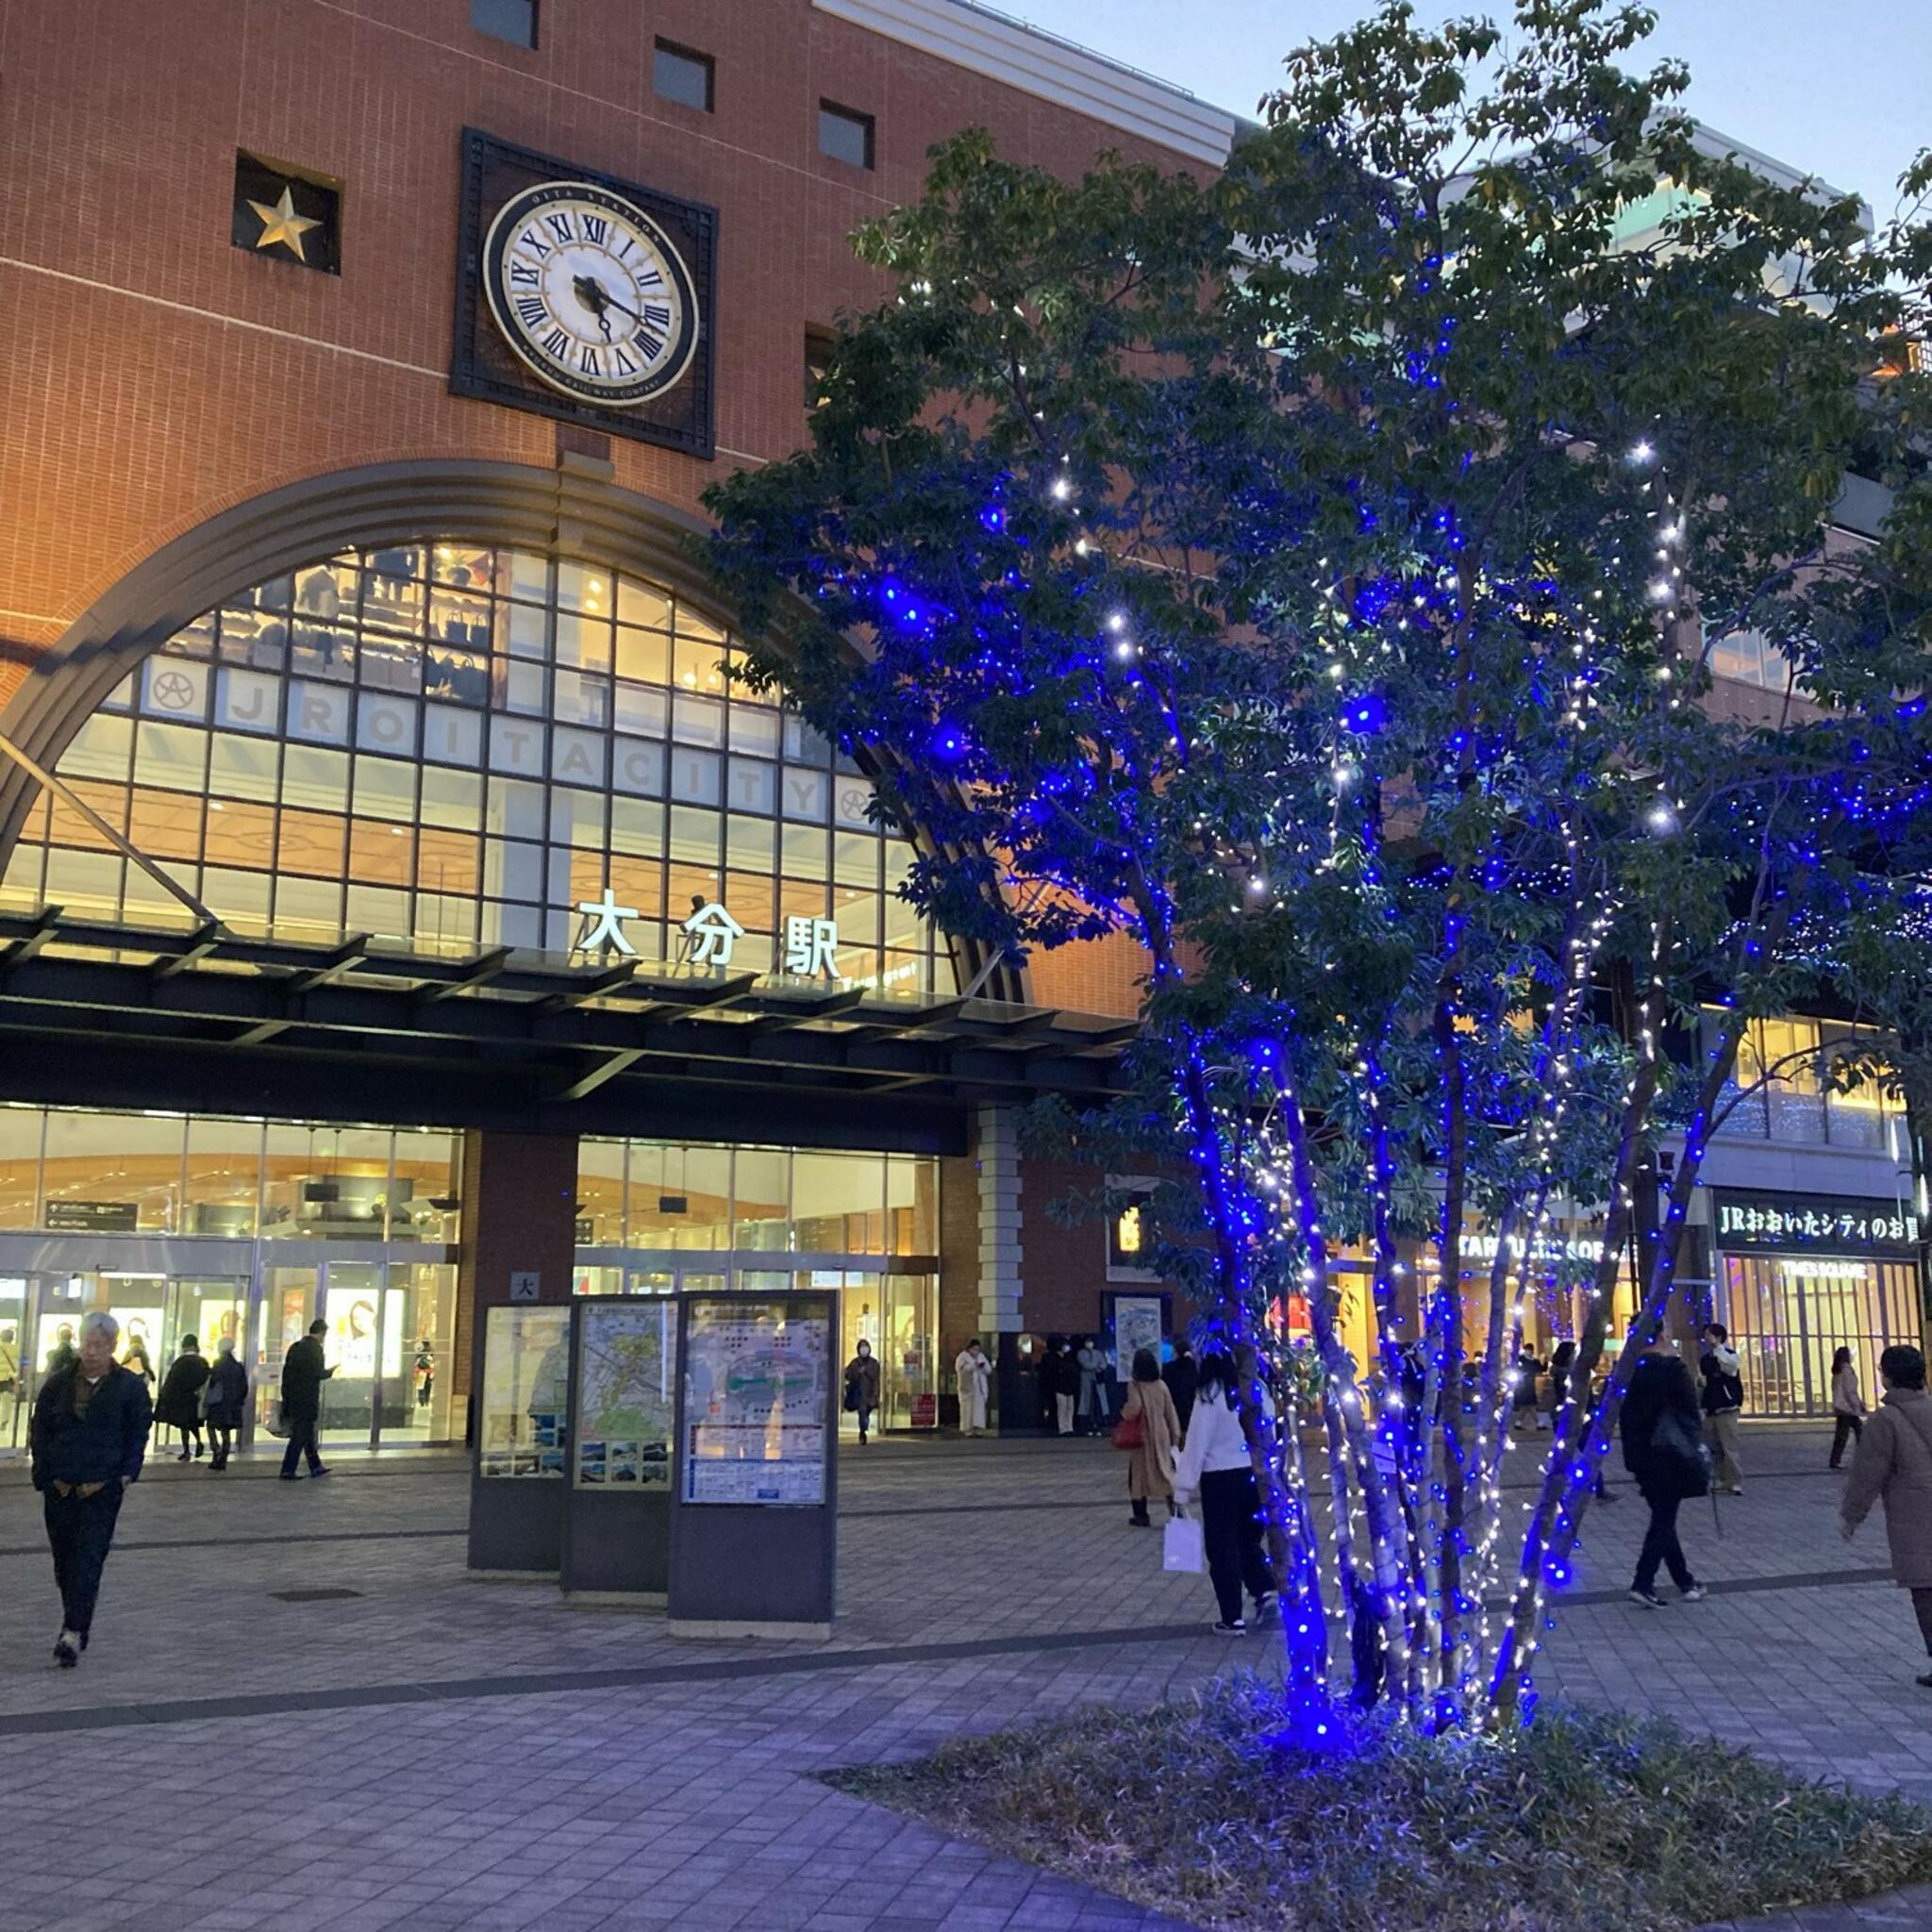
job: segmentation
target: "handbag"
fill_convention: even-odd
[[[1145,1444],[1145,1427],[1143,1414],[1138,1413],[1131,1416],[1124,1416],[1114,1427],[1110,1439],[1113,1448],[1129,1453],[1141,1449]]]
[[[1205,1551],[1203,1524],[1191,1516],[1171,1517],[1164,1526],[1163,1544],[1163,1571],[1199,1574],[1205,1565]]]
[[[1708,1490],[1713,1457],[1701,1436],[1674,1410],[1667,1409],[1657,1420],[1649,1444],[1654,1455],[1668,1467],[1677,1493],[1682,1499],[1702,1495]]]
[[[288,1439],[290,1431],[285,1404],[277,1400],[271,1407],[265,1422],[267,1433],[278,1439]]]

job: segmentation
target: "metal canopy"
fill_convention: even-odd
[[[1058,1092],[1077,1104],[1102,1102],[1118,1085],[1117,1054],[1135,1029],[1121,1023],[974,999],[894,995],[869,989],[491,949],[458,958],[384,950],[364,934],[329,947],[242,938],[205,925],[175,932],[66,918],[55,908],[0,917],[0,1098],[42,1103],[249,1112],[406,1124],[798,1141],[813,1144],[962,1150],[970,1108]]]

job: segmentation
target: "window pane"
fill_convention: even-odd
[[[713,63],[709,58],[660,42],[656,42],[654,64],[654,92],[659,96],[702,112],[712,111]]]
[[[471,24],[475,30],[525,47],[535,48],[537,42],[537,0],[471,0]]]
[[[800,1151],[793,1158],[793,1248],[797,1251],[855,1254],[885,1252],[884,1156],[826,1154]]]
[[[624,1182],[625,1145],[622,1141],[585,1140],[579,1141],[575,1241],[579,1245],[618,1245],[624,1241]]]
[[[52,1227],[61,1224],[63,1206],[69,1214],[80,1211],[73,1204],[87,1203],[95,1210],[121,1209],[142,1231],[176,1232],[185,1129],[184,1119],[126,1114],[56,1112],[49,1116],[46,1144],[43,1222]]]
[[[789,1170],[791,1157],[786,1150],[772,1148],[739,1148],[735,1170],[735,1245],[741,1248],[783,1251],[789,1239]]]
[[[0,1227],[20,1231],[34,1227],[42,1116],[39,1108],[0,1106]]]
[[[822,154],[858,168],[869,169],[873,166],[874,143],[872,118],[822,102],[819,125],[819,147]]]
[[[195,1119],[188,1124],[187,1196],[186,1233],[252,1239],[256,1226],[263,1129],[259,1123]]]

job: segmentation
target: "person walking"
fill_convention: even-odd
[[[1106,1434],[1108,1420],[1105,1383],[1108,1361],[1092,1337],[1082,1339],[1075,1355],[1078,1376],[1077,1402],[1077,1422],[1081,1434]]]
[[[1548,1370],[1550,1388],[1550,1411],[1553,1429],[1560,1427],[1560,1417],[1567,1399],[1574,1366],[1576,1345],[1574,1339],[1559,1341],[1553,1352]],[[1608,1504],[1616,1502],[1616,1495],[1607,1488],[1599,1463],[1594,1478],[1594,1495],[1598,1501]]]
[[[1055,1406],[1058,1435],[1062,1438],[1072,1437],[1075,1431],[1075,1407],[1079,1390],[1080,1373],[1069,1340],[1062,1339],[1049,1359],[1047,1365]]]
[[[1254,1601],[1257,1616],[1263,1616],[1276,1600],[1277,1587],[1263,1546],[1259,1499],[1248,1442],[1241,1424],[1233,1364],[1226,1355],[1211,1352],[1200,1360],[1196,1401],[1174,1476],[1175,1501],[1184,1510],[1199,1496],[1205,1553],[1220,1615],[1214,1629],[1224,1635],[1242,1635],[1248,1626],[1242,1613],[1244,1588]]]
[[[881,1384],[881,1366],[873,1354],[870,1341],[862,1337],[857,1341],[855,1354],[844,1369],[843,1407],[857,1416],[859,1440],[862,1446],[868,1443],[872,1417],[879,1406]]]
[[[306,1454],[310,1477],[320,1477],[329,1473],[319,1457],[318,1440],[322,1384],[334,1375],[334,1370],[325,1365],[322,1338],[327,1333],[327,1323],[320,1319],[312,1322],[306,1336],[291,1344],[285,1358],[281,1381],[281,1401],[289,1436],[279,1476],[284,1480],[296,1480],[298,1461]]]
[[[1163,1366],[1162,1376],[1174,1402],[1181,1434],[1185,1437],[1195,1403],[1199,1380],[1199,1363],[1190,1344],[1183,1339],[1175,1343],[1173,1358]]]
[[[1706,1435],[1718,1459],[1717,1478],[1721,1487],[1732,1495],[1741,1494],[1741,1465],[1738,1455],[1739,1421],[1744,1402],[1739,1354],[1728,1345],[1727,1329],[1715,1321],[1705,1326],[1699,1366],[1703,1379],[1702,1401]]]
[[[58,1325],[54,1345],[50,1348],[42,1372],[42,1379],[73,1367],[78,1357],[72,1324],[63,1322]]]
[[[991,1364],[978,1338],[974,1336],[958,1355],[954,1364],[959,1407],[959,1426],[962,1434],[976,1437],[985,1435]]]
[[[14,1392],[19,1378],[19,1357],[15,1327],[10,1324],[0,1325],[0,1396]]]
[[[204,1391],[204,1413],[212,1450],[210,1469],[218,1472],[226,1469],[232,1450],[234,1431],[241,1426],[250,1387],[245,1368],[234,1354],[234,1339],[224,1336]]]
[[[144,1377],[113,1360],[120,1324],[111,1314],[97,1309],[83,1318],[76,1360],[49,1376],[39,1392],[29,1426],[31,1480],[42,1496],[45,1528],[62,1607],[62,1624],[54,1648],[55,1660],[61,1668],[74,1669],[88,1645],[101,1578],[126,1487],[141,1475],[154,1412]]]
[[[1638,1361],[1623,1400],[1621,1424],[1624,1460],[1651,1513],[1628,1596],[1648,1608],[1664,1608],[1667,1603],[1655,1588],[1658,1566],[1666,1566],[1684,1601],[1701,1601],[1707,1593],[1690,1570],[1677,1534],[1676,1520],[1682,1501],[1707,1493],[1709,1457],[1700,1431],[1699,1398],[1689,1371],[1659,1331]]]
[[[191,1335],[183,1337],[179,1352],[170,1365],[155,1405],[155,1423],[179,1430],[182,1444],[177,1460],[188,1461],[206,1453],[202,1436],[202,1391],[209,1378],[209,1365],[199,1352],[197,1337]]]
[[[1131,1525],[1152,1527],[1147,1503],[1155,1497],[1164,1501],[1174,1514],[1174,1471],[1180,1429],[1173,1400],[1160,1376],[1160,1366],[1153,1351],[1143,1348],[1135,1353],[1131,1367],[1131,1377],[1116,1436],[1117,1444],[1128,1450],[1128,1481]]]
[[[1899,1343],[1883,1350],[1878,1366],[1884,1395],[1860,1436],[1840,1504],[1840,1534],[1849,1541],[1876,1502],[1882,1501],[1891,1565],[1897,1585],[1909,1591],[1918,1626],[1927,1651],[1928,1668],[1914,1681],[1932,1690],[1932,1396],[1926,1393],[1926,1360],[1920,1349]]]
[[[1843,1452],[1847,1441],[1857,1441],[1862,1438],[1864,1417],[1867,1411],[1852,1350],[1846,1346],[1840,1346],[1835,1353],[1832,1364],[1832,1397],[1835,1424],[1834,1438],[1828,1467],[1834,1471],[1841,1469]]]

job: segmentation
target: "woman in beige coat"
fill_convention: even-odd
[[[1882,1498],[1892,1569],[1898,1585],[1909,1591],[1920,1631],[1932,1658],[1932,1396],[1926,1393],[1926,1362],[1919,1348],[1897,1344],[1884,1350],[1878,1365],[1885,1393],[1880,1410],[1870,1417],[1860,1438],[1841,1504],[1841,1532],[1848,1541],[1875,1503]],[[1920,1686],[1932,1690],[1932,1668],[1915,1679]]]
[[[1122,1426],[1140,1422],[1141,1442],[1129,1452],[1128,1479],[1131,1524],[1152,1527],[1148,1510],[1149,1498],[1164,1500],[1173,1514],[1174,1471],[1181,1432],[1174,1401],[1160,1375],[1159,1365],[1152,1350],[1138,1350],[1132,1361],[1132,1377],[1122,1413]]]

